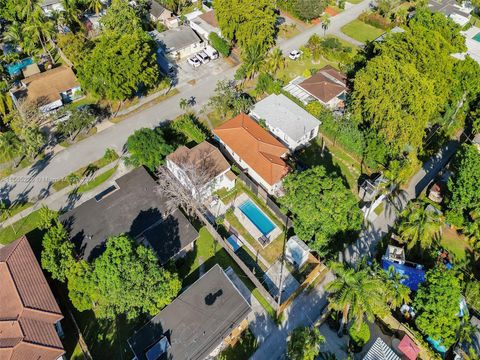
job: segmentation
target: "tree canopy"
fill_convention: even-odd
[[[301,238],[308,241],[313,238],[315,239],[309,242],[313,249],[319,251],[325,246],[327,242],[340,233],[359,230],[362,223],[362,215],[354,195],[344,184],[341,178],[333,174],[329,174],[323,166],[316,166],[305,171],[293,173],[287,176],[283,183],[285,195],[279,199],[282,205],[291,212],[296,234]]]
[[[152,171],[155,171],[157,167],[163,163],[166,156],[175,149],[165,141],[163,131],[159,128],[152,129],[144,128],[134,132],[127,140],[126,147],[129,153],[129,157],[125,161],[134,166],[139,166],[143,165]]]
[[[130,34],[136,32],[141,26],[141,22],[134,9],[132,6],[130,6],[127,0],[113,0],[107,10],[105,16],[102,17],[100,21],[105,31],[113,31],[124,34]]]
[[[480,211],[480,157],[479,152],[474,145],[467,144],[463,144],[457,152],[452,162],[453,174],[449,180],[448,185],[447,204],[449,212],[460,215],[457,222],[456,220],[456,225],[462,225],[463,221],[470,222],[470,212],[475,210]],[[449,220],[454,217],[450,215]]]
[[[83,88],[93,93],[109,100],[124,100],[132,95],[142,86],[149,88],[155,85],[159,78],[159,71],[156,63],[155,48],[150,38],[143,31],[137,31],[121,33],[113,31],[106,31],[97,41],[93,50],[85,58],[78,70],[78,76]]]
[[[229,40],[237,42],[241,49],[246,49],[253,44],[258,44],[265,51],[273,45],[275,41],[275,25],[277,17],[275,10],[275,3],[269,0],[214,0],[215,15],[217,19],[223,36]]]
[[[293,330],[287,345],[287,355],[290,360],[314,360],[318,355],[320,351],[319,346],[325,342],[325,338],[321,335],[319,330],[315,326],[314,328],[306,327],[300,327]]]
[[[447,270],[440,268],[436,268],[427,272],[426,277],[426,282],[422,283],[419,288],[414,301],[413,306],[417,314],[416,325],[424,335],[429,336],[436,340],[440,340],[447,349],[456,342],[461,323],[459,316],[459,310],[461,295],[461,288],[457,273],[452,270]]]
[[[63,226],[57,219],[55,223],[48,228],[42,240],[43,249],[41,255],[41,262],[42,268],[46,270],[51,274],[52,278],[61,281],[65,281],[68,270],[75,260],[74,257],[74,244],[68,239],[68,235]]]
[[[180,290],[181,284],[177,276],[160,267],[153,251],[141,245],[137,245],[134,240],[125,235],[108,238],[106,245],[106,250],[91,265],[83,261],[78,262],[67,272],[69,295],[73,304],[80,311],[91,309],[95,310],[96,315],[102,318],[108,318],[112,319],[119,314],[126,314],[128,319],[132,319],[143,313],[154,315],[162,308],[170,303],[176,296]]]

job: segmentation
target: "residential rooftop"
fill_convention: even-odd
[[[346,80],[347,81],[346,76],[328,64],[309,78],[298,84],[298,86],[316,98],[325,103],[327,103],[334,98],[340,95],[347,90]]]
[[[5,360],[29,360],[34,359],[55,360],[64,354],[63,346],[56,331],[54,324],[64,318],[26,237],[24,236],[0,249],[0,359]]]
[[[288,149],[272,135],[246,114],[241,113],[213,130],[214,134],[269,184],[273,185],[279,182],[288,172],[288,166],[282,157],[288,153]]]
[[[166,217],[165,200],[157,190],[156,182],[144,167],[139,167],[116,180],[116,185],[103,192],[60,217],[61,221],[69,231],[71,239],[75,244],[78,252],[85,259],[90,260],[95,258],[104,251],[106,241],[109,237],[124,233],[128,234],[142,243],[147,242],[156,253],[161,263],[165,263],[182,249],[193,242],[199,236],[197,232],[179,209]]]
[[[213,350],[219,346],[222,342],[247,316],[251,310],[249,305],[234,285],[218,264],[213,267],[146,324],[131,337],[128,342],[137,360],[164,359],[175,360],[194,359],[205,359]]]
[[[293,140],[298,141],[307,133],[316,128],[320,125],[320,121],[294,102],[282,94],[273,94],[255,104],[251,112],[253,114],[259,119],[265,119],[270,125],[279,129]]]
[[[176,28],[161,32],[154,30],[149,33],[155,40],[158,44],[168,52],[181,50],[193,44],[198,43],[202,41],[200,37],[196,34],[194,30],[187,26],[183,25]]]

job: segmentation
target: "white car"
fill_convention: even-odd
[[[295,60],[299,59],[302,53],[298,50],[294,50],[290,52],[289,55],[288,55],[291,60]]]
[[[197,54],[196,53],[196,58],[203,64],[208,63],[210,61],[210,57],[203,51],[202,51]]]
[[[187,62],[193,67],[196,68],[200,66],[201,64],[200,60],[195,56],[191,56],[193,57],[188,58]]]

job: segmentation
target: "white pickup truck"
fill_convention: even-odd
[[[214,60],[218,58],[219,56],[218,52],[215,49],[209,45],[207,45],[204,50],[205,53],[209,56],[211,60]]]

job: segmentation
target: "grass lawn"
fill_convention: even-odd
[[[380,203],[375,209],[374,212],[378,217],[381,214],[384,208],[384,202]]]
[[[117,166],[116,166],[111,169],[110,169],[96,177],[90,181],[79,186],[77,190],[77,193],[83,193],[92,190],[106,181],[114,174],[117,169]]]
[[[26,234],[38,227],[40,220],[40,215],[38,209],[27,216],[16,222],[11,226],[10,225],[0,229],[0,244],[7,244],[17,239],[21,236]]]
[[[17,204],[13,204],[10,206],[9,207],[9,214],[8,212],[9,217],[11,217],[32,206],[33,206],[33,203],[25,202],[27,203]]]
[[[322,58],[318,61],[315,62],[310,59],[304,59],[292,60],[287,57],[285,63],[285,67],[277,72],[276,77],[287,83],[293,79],[298,76],[302,76],[306,70],[314,69],[320,69],[327,65],[331,65],[336,68],[338,68],[338,62],[333,62]]]
[[[357,185],[358,179],[361,174],[361,164],[342,149],[332,144],[326,145],[324,153],[322,158],[322,147],[320,138],[318,138],[312,144],[301,152],[298,156],[299,159],[304,165],[311,166],[323,165],[328,171],[335,172],[344,179],[352,191],[357,195]]]
[[[235,262],[221,246],[217,243],[213,237],[205,227],[199,229],[199,237],[195,243],[195,249],[187,255],[186,259],[180,259],[177,263],[177,268],[180,276],[183,280],[182,285],[186,286],[191,284],[198,279],[200,264],[203,264],[203,272],[207,271],[217,263],[224,269],[231,267],[269,314],[272,318],[275,317],[275,311],[265,298],[260,293]]]
[[[299,34],[300,32],[295,24],[295,26],[294,26],[287,24],[283,24],[279,26],[279,29],[278,36],[284,39],[289,39]]]
[[[213,129],[217,127],[226,121],[232,118],[234,116],[231,114],[227,114],[225,115],[221,114],[215,110],[206,115],[211,125],[212,129]],[[207,125],[209,128],[208,121],[203,120]]]
[[[258,343],[255,337],[249,329],[246,329],[238,340],[234,346],[230,346],[222,351],[219,358],[226,360],[240,360],[249,359],[253,354],[258,347]]]
[[[374,40],[385,32],[384,30],[376,28],[357,19],[345,25],[341,29],[341,31],[348,36],[352,38],[361,42],[365,42]]]
[[[92,163],[85,167],[83,167],[68,175],[76,175],[81,180],[85,174],[85,173],[89,166],[99,169],[111,163],[119,158],[118,154],[115,153],[115,156],[109,157],[104,155],[102,158]],[[54,190],[59,191],[70,185],[68,176],[64,178],[55,182],[54,182],[52,186]]]
[[[348,0],[349,3],[354,4],[358,4],[364,0]]]
[[[454,255],[454,261],[463,261],[467,259],[467,255],[470,251],[469,245],[467,241],[464,237],[459,235],[455,230],[445,227],[443,231],[441,242],[441,246],[445,247],[448,251]]]

